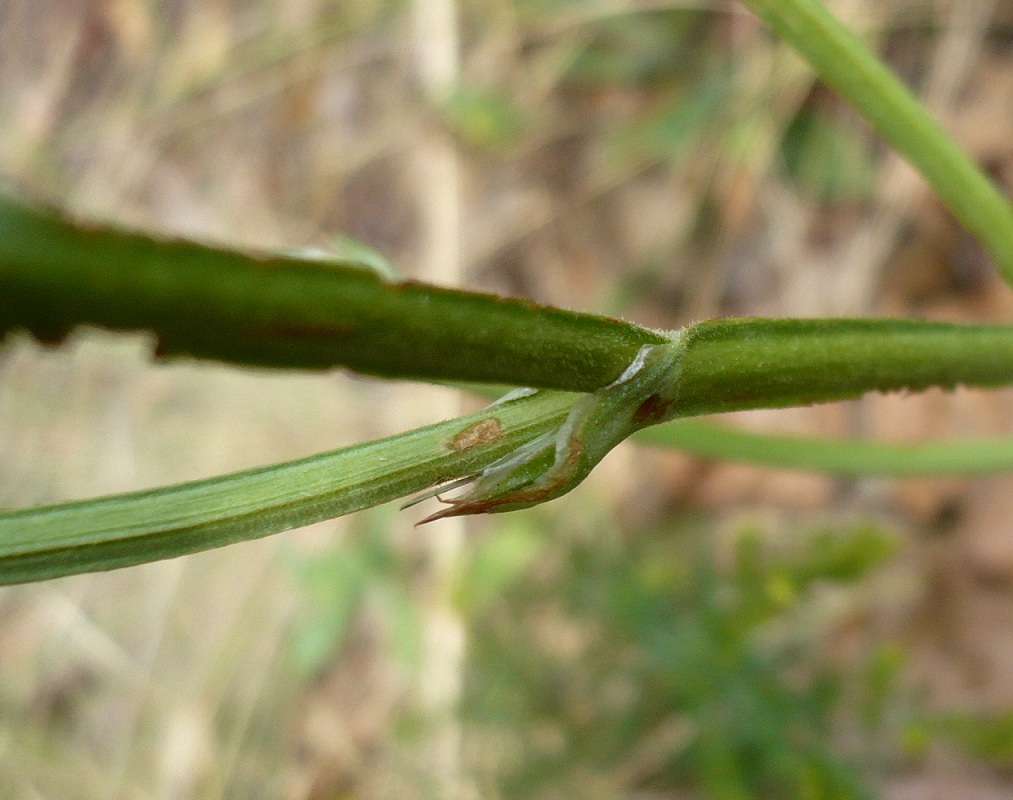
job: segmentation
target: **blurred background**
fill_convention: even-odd
[[[14,798],[286,798],[716,798],[1005,798],[1013,793],[1013,479],[851,480],[717,463],[624,444],[574,493],[540,509],[412,528],[430,510],[385,508],[189,558],[0,591],[0,796]],[[1009,321],[1013,301],[976,242],[957,227],[917,177],[737,3],[642,0],[0,0],[0,176],[88,216],[173,234],[269,248],[375,249],[407,277],[504,293],[666,328],[717,315],[899,315],[932,319]],[[153,358],[149,340],[83,331],[56,349],[15,337],[0,348],[0,506],[21,506],[156,486],[311,454],[453,416],[479,402],[442,390],[332,374],[279,373]],[[1002,0],[834,0],[832,10],[867,38],[1006,191],[1013,187],[1013,5]],[[729,417],[756,430],[880,437],[900,441],[1011,432],[1012,393],[956,391]]]

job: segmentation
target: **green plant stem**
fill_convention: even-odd
[[[0,200],[0,332],[25,327],[38,337],[61,339],[75,325],[92,324],[120,330],[154,330],[162,351],[263,366],[326,367],[342,365],[370,373],[437,380],[492,381],[594,392],[577,396],[556,390],[521,398],[469,417],[301,461],[151,492],[0,513],[0,582],[16,582],[140,563],[257,537],[385,502],[448,480],[482,473],[481,492],[456,511],[504,509],[544,501],[571,489],[610,447],[637,428],[680,416],[840,400],[869,391],[916,390],[962,384],[985,387],[1013,384],[1013,327],[960,325],[899,320],[714,320],[691,326],[674,337],[613,320],[482,295],[387,281],[360,267],[276,256],[258,257],[186,242],[167,242],[106,227],[83,227],[52,213]]]
[[[36,508],[0,512],[0,584],[21,583],[89,571],[106,570],[178,556],[264,536],[388,502],[463,475],[472,475],[524,442],[559,426],[575,397],[565,392],[544,392],[499,405],[479,413],[394,436],[287,463],[159,489]],[[480,428],[484,435],[462,438],[459,434],[495,417],[498,429]]]
[[[805,57],[824,81],[848,100],[886,141],[909,160],[928,181],[943,202],[969,231],[974,233],[989,252],[1007,283],[1013,284],[1013,207],[901,82],[868,49],[859,39],[836,20],[818,0],[741,0],[745,5]]]
[[[527,301],[388,280],[357,265],[289,256],[247,253],[187,241],[159,239],[106,226],[80,224],[59,213],[0,195],[0,334],[24,328],[43,341],[60,341],[78,324],[125,331],[145,330],[155,334],[159,356],[184,355],[259,366],[316,369],[344,366],[375,375],[432,380],[492,381],[589,392],[614,380],[645,344],[665,341],[659,334],[616,320],[537,305]]]
[[[525,301],[386,280],[365,268],[279,256],[257,256],[189,242],[160,240],[107,227],[78,225],[63,216],[0,198],[0,332],[24,327],[43,340],[58,340],[77,324],[155,332],[161,354],[181,354],[270,367],[321,368],[344,366],[363,372],[403,378],[492,382],[589,392],[613,382],[644,345],[667,343],[667,336],[625,322],[531,304]],[[864,392],[956,385],[998,386],[1013,381],[1013,328],[888,320],[739,320],[708,321],[689,328],[675,411],[681,416],[749,408],[817,402],[856,396]]]
[[[687,329],[685,354],[676,392],[677,417],[753,408],[799,405],[854,398],[868,391],[920,391],[933,386],[949,389],[961,384],[985,388],[1013,384],[1013,327],[996,325],[966,325],[893,319],[739,319],[705,321]]]
[[[703,458],[734,461],[794,470],[851,476],[914,477],[995,474],[1013,470],[1013,437],[936,440],[913,443],[898,443],[852,438],[830,438],[749,431],[728,424],[699,419],[679,419],[637,431],[630,440],[643,445],[675,450]],[[492,387],[485,385],[454,384],[453,388],[491,399],[503,395],[510,387]]]
[[[0,582],[19,582],[151,561],[258,537],[385,502],[458,477],[475,476],[501,457],[521,451],[527,443],[549,434],[554,442],[581,396],[550,390],[500,404],[473,415],[382,440],[291,463],[185,485],[129,495],[0,513]],[[961,381],[985,386],[1013,382],[1013,330],[999,327],[991,328],[883,320],[828,321],[720,320],[693,326],[671,343],[670,359],[681,359],[677,382],[656,386],[657,395],[675,399],[666,414],[690,414],[836,399],[874,388],[919,388],[932,383],[949,386]],[[636,419],[642,409],[657,412],[649,385],[638,388],[629,408],[615,409]],[[580,454],[581,443],[567,445]]]
[[[698,420],[680,420],[641,431],[632,438],[639,443],[678,450],[700,457],[744,462],[773,467],[850,476],[907,476],[916,477],[987,474],[1013,470],[1013,438],[973,439],[906,444],[850,439],[836,439],[759,433],[736,429],[728,425]]]

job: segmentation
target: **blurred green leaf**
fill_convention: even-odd
[[[389,537],[391,510],[384,508],[365,513],[358,518],[348,537],[322,552],[296,558],[292,561],[293,574],[305,597],[305,607],[292,633],[291,656],[300,675],[310,677],[321,671],[340,651],[357,617],[370,601],[391,621],[390,649],[402,663],[411,664],[417,660],[420,631],[418,618],[408,587],[408,568],[403,555],[396,551]]]
[[[894,700],[900,693],[900,677],[907,660],[906,654],[902,647],[896,643],[885,643],[872,648],[866,657],[864,666],[865,678],[865,689],[861,704],[862,724],[870,731],[882,726],[888,721],[886,717]]]
[[[506,149],[519,141],[528,123],[519,108],[505,94],[470,86],[461,86],[445,103],[442,108],[443,117],[459,140],[471,147],[490,152],[494,152]]]
[[[468,613],[480,613],[499,597],[500,593],[523,572],[536,557],[544,546],[544,538],[539,536],[533,526],[530,515],[522,514],[510,516],[496,525],[494,530],[472,549],[459,577],[456,593],[459,605]]]
[[[923,723],[927,731],[954,743],[967,752],[1000,767],[1007,768],[1013,766],[1013,710],[990,714],[967,712],[955,712],[928,717]]]
[[[552,796],[626,797],[640,790],[664,796],[687,789],[708,798],[868,798],[857,762],[842,754],[833,742],[840,709],[856,690],[865,691],[866,674],[842,664],[822,664],[814,643],[799,632],[776,644],[763,635],[767,621],[789,615],[808,602],[808,590],[818,578],[853,584],[881,559],[880,539],[866,531],[839,532],[832,556],[819,555],[829,539],[798,540],[795,546],[772,548],[755,532],[743,536],[732,563],[720,564],[695,523],[683,530],[645,533],[611,546],[601,541],[545,549],[537,571],[527,571],[506,589],[502,599],[479,611],[473,624],[472,649],[476,670],[466,706],[472,725],[490,726],[502,737],[524,737],[523,758],[502,767],[495,780],[507,797]],[[790,581],[794,591],[784,596],[768,588],[779,580]],[[659,735],[678,721],[679,736],[666,738]],[[548,724],[553,732],[542,739],[534,734]],[[882,693],[889,694],[889,680],[882,679]]]
[[[1013,208],[1004,194],[983,172],[901,81],[856,35],[835,18],[820,0],[742,0],[744,4],[801,54],[815,69],[823,81],[843,96],[884,139],[918,169],[952,213],[977,237],[992,257],[1007,283],[1013,284]]]
[[[868,198],[874,184],[875,176],[870,153],[864,137],[857,131],[813,108],[805,107],[795,117],[785,132],[781,145],[781,151],[786,173],[794,184],[820,201],[829,202],[856,201]]]
[[[340,234],[333,237],[330,242],[330,247],[339,261],[361,264],[367,267],[385,279],[391,281],[401,280],[400,274],[386,256],[367,244],[345,234]]]
[[[696,142],[707,137],[709,132],[715,128],[724,110],[730,87],[728,74],[718,73],[688,88],[672,91],[653,113],[623,125],[614,135],[611,147],[615,159],[632,160],[645,158],[660,159],[672,164],[678,163],[687,156]]]
[[[693,82],[695,68],[708,53],[703,45],[707,38],[702,35],[707,14],[695,9],[667,9],[640,13],[588,15],[585,31],[591,36],[570,67],[566,76],[569,81],[586,85],[603,84],[623,84],[642,88],[673,80],[686,84]],[[587,3],[575,3],[570,6],[586,12]]]

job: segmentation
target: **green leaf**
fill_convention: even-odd
[[[928,717],[922,724],[928,732],[933,732],[957,744],[968,753],[988,761],[997,766],[1008,768],[1013,764],[1013,712],[1002,712],[991,714],[982,714],[970,712],[952,712]]]
[[[823,80],[841,94],[889,144],[909,160],[927,180],[942,201],[970,232],[980,240],[992,257],[1007,283],[1013,284],[1013,207],[1010,203],[888,68],[876,58],[860,40],[831,15],[819,0],[742,0],[744,4],[790,44],[810,63]]]
[[[466,144],[487,151],[503,150],[518,142],[526,125],[526,120],[516,105],[505,95],[474,87],[461,87],[445,103],[442,110],[445,119],[459,139]]]
[[[615,137],[613,148],[624,154],[662,158],[674,163],[679,161],[689,153],[693,144],[699,139],[705,137],[713,127],[718,115],[725,110],[730,88],[729,77],[726,73],[717,73],[695,85],[675,93],[668,103],[652,118],[642,123],[625,127]]]
[[[869,195],[874,177],[870,158],[860,137],[853,131],[834,120],[811,109],[804,109],[791,123],[785,133],[782,145],[786,171],[790,179],[802,189],[820,200],[832,202],[860,200]]]
[[[460,476],[472,475],[528,440],[558,427],[565,420],[573,395],[548,391],[504,403],[482,412],[391,437],[287,463],[154,490],[38,508],[0,512],[0,584],[10,584],[84,572],[111,569],[176,556],[260,537],[384,503]],[[467,437],[467,431],[494,418],[497,427],[482,438]]]
[[[497,527],[494,534],[484,539],[473,551],[459,578],[456,594],[459,604],[464,607],[469,615],[482,612],[501,595],[505,589],[541,552],[545,544],[544,538],[540,537],[527,516],[515,516]]]
[[[340,269],[361,267],[371,271],[381,278],[388,281],[399,281],[401,277],[395,268],[386,257],[370,246],[350,236],[340,234],[330,238],[330,249],[309,248],[298,248],[280,251],[279,255],[289,257],[303,261],[314,261],[323,265],[330,265]]]
[[[918,476],[973,474],[991,474],[1013,470],[1013,438],[1004,437],[925,442],[905,444],[853,439],[838,439],[757,433],[737,429],[727,425],[695,420],[681,420],[637,432],[633,440],[646,444],[674,449],[702,457],[743,462],[805,471],[842,475]]]

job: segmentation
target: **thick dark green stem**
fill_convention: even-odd
[[[259,366],[320,369],[340,366],[383,376],[437,380],[489,381],[589,392],[617,378],[643,344],[664,341],[658,334],[620,321],[541,306],[526,301],[413,284],[388,282],[366,268],[278,255],[251,254],[185,241],[159,239],[96,225],[83,226],[51,210],[31,207],[0,195],[0,337],[9,330],[26,329],[44,341],[61,340],[74,326],[89,325],[116,330],[147,330],[156,336],[159,355],[184,355]]]
[[[592,392],[612,382],[631,363],[643,344],[667,343],[666,336],[624,322],[480,294],[388,281],[363,268],[280,256],[256,256],[184,241],[168,241],[103,227],[84,227],[53,213],[0,199],[0,331],[24,328],[43,339],[58,339],[76,325],[95,325],[118,330],[148,330],[158,337],[158,351],[264,366],[310,368],[344,366],[367,373],[406,378],[498,382]],[[738,320],[714,320],[690,327],[685,335],[675,412],[681,416],[746,408],[794,405],[853,397],[865,392],[957,385],[996,386],[1013,382],[1013,329],[999,326],[967,326],[899,320]]]
[[[930,387],[952,388],[960,384],[985,388],[1013,384],[1013,326],[966,325],[894,319],[864,319],[778,320],[741,318],[703,322],[689,328],[677,392],[677,416],[685,416],[752,408],[792,406],[852,398],[869,391],[920,391]]]

